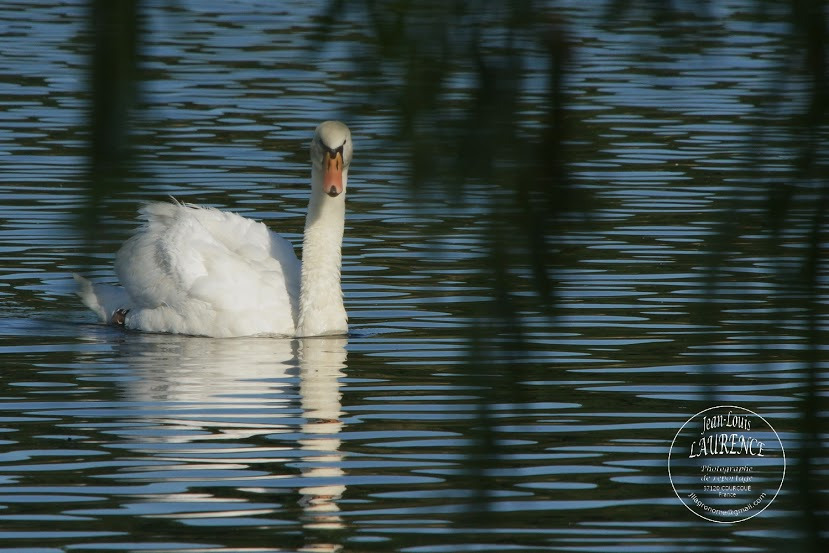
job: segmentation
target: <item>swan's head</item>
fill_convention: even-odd
[[[346,125],[338,121],[328,121],[321,123],[317,128],[310,149],[312,165],[322,176],[323,190],[328,196],[335,197],[344,192],[347,179],[347,172],[351,162],[353,149],[350,131]]]

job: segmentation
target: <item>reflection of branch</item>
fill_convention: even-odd
[[[491,407],[506,395],[517,391],[523,364],[517,362],[504,371],[480,371],[481,364],[523,356],[527,349],[523,321],[527,314],[552,326],[555,238],[562,229],[560,213],[573,208],[574,196],[569,187],[565,87],[571,45],[567,38],[567,20],[546,3],[536,0],[488,0],[399,2],[395,0],[359,0],[348,3],[335,0],[327,13],[352,14],[372,30],[370,64],[355,68],[362,80],[379,84],[362,88],[377,91],[372,110],[385,107],[396,119],[395,141],[407,148],[411,186],[417,197],[443,200],[459,211],[474,213],[479,248],[484,252],[477,270],[463,273],[464,284],[495,301],[470,304],[464,314],[475,322],[463,327],[469,342],[468,370],[489,381],[481,389],[486,390],[472,434],[480,448],[478,459],[498,459]],[[471,454],[472,480],[482,487],[487,485],[482,463],[475,463]],[[433,226],[436,240],[450,240],[455,228]],[[354,59],[367,59],[363,50]]]
[[[136,99],[139,32],[138,26],[143,19],[138,16],[138,0],[92,0],[90,4],[92,25],[91,38],[93,42],[90,85],[92,94],[91,115],[91,159],[94,171],[114,167],[128,158],[129,113]]]
[[[130,186],[130,179],[122,178],[129,170],[131,156],[129,137],[131,132],[130,115],[137,102],[139,53],[140,49],[140,27],[144,18],[139,15],[139,0],[89,0],[89,19],[92,25],[87,34],[90,45],[91,62],[88,83],[91,98],[89,116],[89,141],[88,155],[90,174],[88,196],[81,223],[87,230],[88,239],[93,242],[98,234],[94,232],[99,222],[102,202]]]
[[[472,349],[481,363],[490,362],[497,347],[510,352],[500,358],[521,354],[522,316],[547,317],[553,308],[554,269],[563,259],[553,250],[563,210],[592,209],[592,204],[576,204],[568,173],[571,118],[566,91],[571,45],[567,40],[567,20],[550,20],[557,4],[528,0],[501,2],[486,0],[401,2],[394,0],[343,1],[335,0],[329,13],[340,16],[357,11],[360,22],[368,21],[372,52],[354,57],[370,62],[356,68],[365,83],[377,82],[375,101],[397,117],[396,139],[402,138],[408,148],[411,178],[421,197],[448,199],[460,210],[471,206],[487,260],[477,275],[464,275],[466,283],[496,301],[480,304]],[[736,23],[774,24],[777,45],[770,58],[784,52],[779,91],[753,91],[763,107],[741,121],[763,121],[747,144],[758,145],[755,165],[734,168],[743,172],[731,182],[749,183],[766,182],[766,210],[756,210],[766,251],[760,252],[780,268],[773,305],[785,305],[774,321],[786,326],[793,306],[807,315],[808,342],[800,358],[811,367],[800,429],[805,434],[804,467],[819,456],[818,371],[822,305],[820,276],[826,273],[825,248],[829,209],[829,168],[826,123],[829,118],[829,99],[827,6],[822,0],[795,0],[789,3],[750,2],[736,11],[724,3],[678,0],[674,2],[609,0],[585,16],[610,35],[627,38],[634,63],[647,64],[646,50],[653,47],[652,36],[674,50],[698,54],[707,48],[699,39]],[[709,296],[718,293],[735,241],[744,230],[736,223],[754,208],[745,202],[746,189],[735,188],[730,212],[723,214],[719,239],[706,243],[710,267]],[[815,471],[804,470],[801,487],[809,534],[814,540],[820,534],[815,513],[822,510]],[[700,301],[695,314],[705,326],[722,324],[721,302]],[[509,368],[492,388],[508,394],[504,385],[519,382],[520,369]],[[486,410],[495,398],[483,398],[478,428],[484,431],[495,423]],[[795,253],[790,246],[793,229],[806,247]],[[770,95],[779,98],[779,110],[765,102]],[[442,237],[452,232],[435,224],[435,235]],[[680,57],[670,68],[681,75],[683,61]],[[718,21],[719,14],[731,14],[733,21]],[[641,106],[662,111],[643,98]],[[484,435],[484,450],[495,451]],[[648,35],[630,29],[650,28]],[[770,154],[776,159],[791,160],[769,163]]]
[[[503,334],[521,342],[520,312],[532,310],[547,318],[551,315],[552,297],[553,237],[560,231],[559,214],[573,205],[566,165],[567,132],[564,87],[571,47],[564,17],[544,3],[535,0],[446,2],[441,0],[402,3],[392,0],[365,0],[350,3],[346,11],[343,1],[332,1],[326,14],[353,15],[371,29],[372,63],[354,68],[365,81],[380,80],[373,103],[387,106],[397,121],[396,139],[402,138],[408,148],[412,186],[419,196],[445,198],[461,209],[471,207],[476,213],[486,257],[480,273],[469,275],[469,285],[485,289],[497,302],[480,308],[477,319],[481,335]],[[503,349],[519,351],[523,348],[508,346]],[[531,81],[529,74],[543,76]],[[364,51],[354,59],[365,59]]]

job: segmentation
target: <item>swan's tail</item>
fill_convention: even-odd
[[[123,288],[116,286],[104,284],[93,284],[87,279],[76,274],[72,275],[79,286],[76,292],[86,306],[98,315],[102,322],[111,322],[114,313],[118,310],[128,308],[129,297]]]

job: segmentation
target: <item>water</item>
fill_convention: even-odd
[[[218,2],[166,3],[151,8],[146,109],[136,124],[145,178],[106,205],[106,232],[92,248],[76,228],[84,192],[83,6],[42,1],[0,6],[0,398],[0,547],[20,551],[405,551],[410,552],[538,550],[770,551],[796,534],[798,415],[810,378],[803,354],[813,349],[802,303],[786,289],[787,272],[803,256],[808,208],[795,213],[779,256],[770,256],[763,173],[791,177],[792,144],[783,130],[767,140],[772,154],[756,160],[749,145],[758,103],[766,100],[769,72],[786,50],[784,28],[734,17],[741,6],[715,14],[707,41],[684,50],[671,49],[632,13],[627,35],[610,31],[587,9],[572,8],[576,54],[568,89],[579,126],[571,167],[575,181],[596,203],[589,220],[575,215],[560,239],[557,324],[528,313],[526,349],[469,367],[465,330],[490,299],[469,281],[482,262],[480,189],[462,209],[437,199],[414,207],[387,111],[370,109],[367,91],[349,79],[349,47],[363,40],[367,29],[338,26],[321,52],[310,47],[319,8],[311,3]],[[71,294],[72,271],[111,281],[113,253],[132,230],[139,201],[170,196],[251,214],[298,242],[307,198],[307,141],[315,124],[349,108],[364,114],[350,123],[356,142],[344,255],[344,285],[352,330],[348,339],[214,339],[129,333],[98,325]],[[775,502],[750,522],[717,525],[693,516],[677,499],[668,479],[667,456],[673,437],[690,415],[716,404],[736,404],[758,412],[774,425],[794,464]],[[712,298],[710,252],[725,213],[737,205],[739,231],[724,252]],[[480,439],[492,440],[489,456],[481,457]],[[827,363],[817,376],[825,391]],[[631,45],[637,36],[652,49]]]

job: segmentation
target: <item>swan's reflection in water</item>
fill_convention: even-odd
[[[308,468],[303,469],[303,475],[310,477],[338,478],[341,482],[344,471],[340,468],[342,456],[339,452],[341,441],[338,436],[342,428],[339,383],[342,369],[345,365],[345,339],[315,339],[299,340],[300,391],[301,405],[306,421],[301,428],[306,437],[299,440],[302,449],[310,454],[304,458]],[[337,501],[345,492],[345,484],[329,485],[304,487],[300,491],[302,498],[301,502],[309,518],[309,527],[324,529],[342,528]]]
[[[125,389],[129,400],[142,408],[147,426],[134,433],[135,448],[154,457],[188,464],[184,468],[211,466],[223,471],[216,479],[228,478],[240,483],[237,489],[251,496],[267,498],[287,482],[299,482],[288,487],[299,492],[300,523],[308,530],[334,530],[343,528],[338,503],[345,490],[339,434],[342,430],[340,381],[346,362],[346,338],[273,339],[259,338],[214,339],[128,333],[119,347],[118,361],[125,361],[129,369]],[[315,551],[337,551],[340,545],[310,542],[305,549]],[[243,517],[252,512],[241,503],[238,508]],[[162,501],[183,501],[180,495]],[[228,516],[226,501],[221,516]],[[232,528],[234,518],[224,523]],[[203,484],[210,486],[209,475]],[[210,513],[199,512],[202,519]]]

